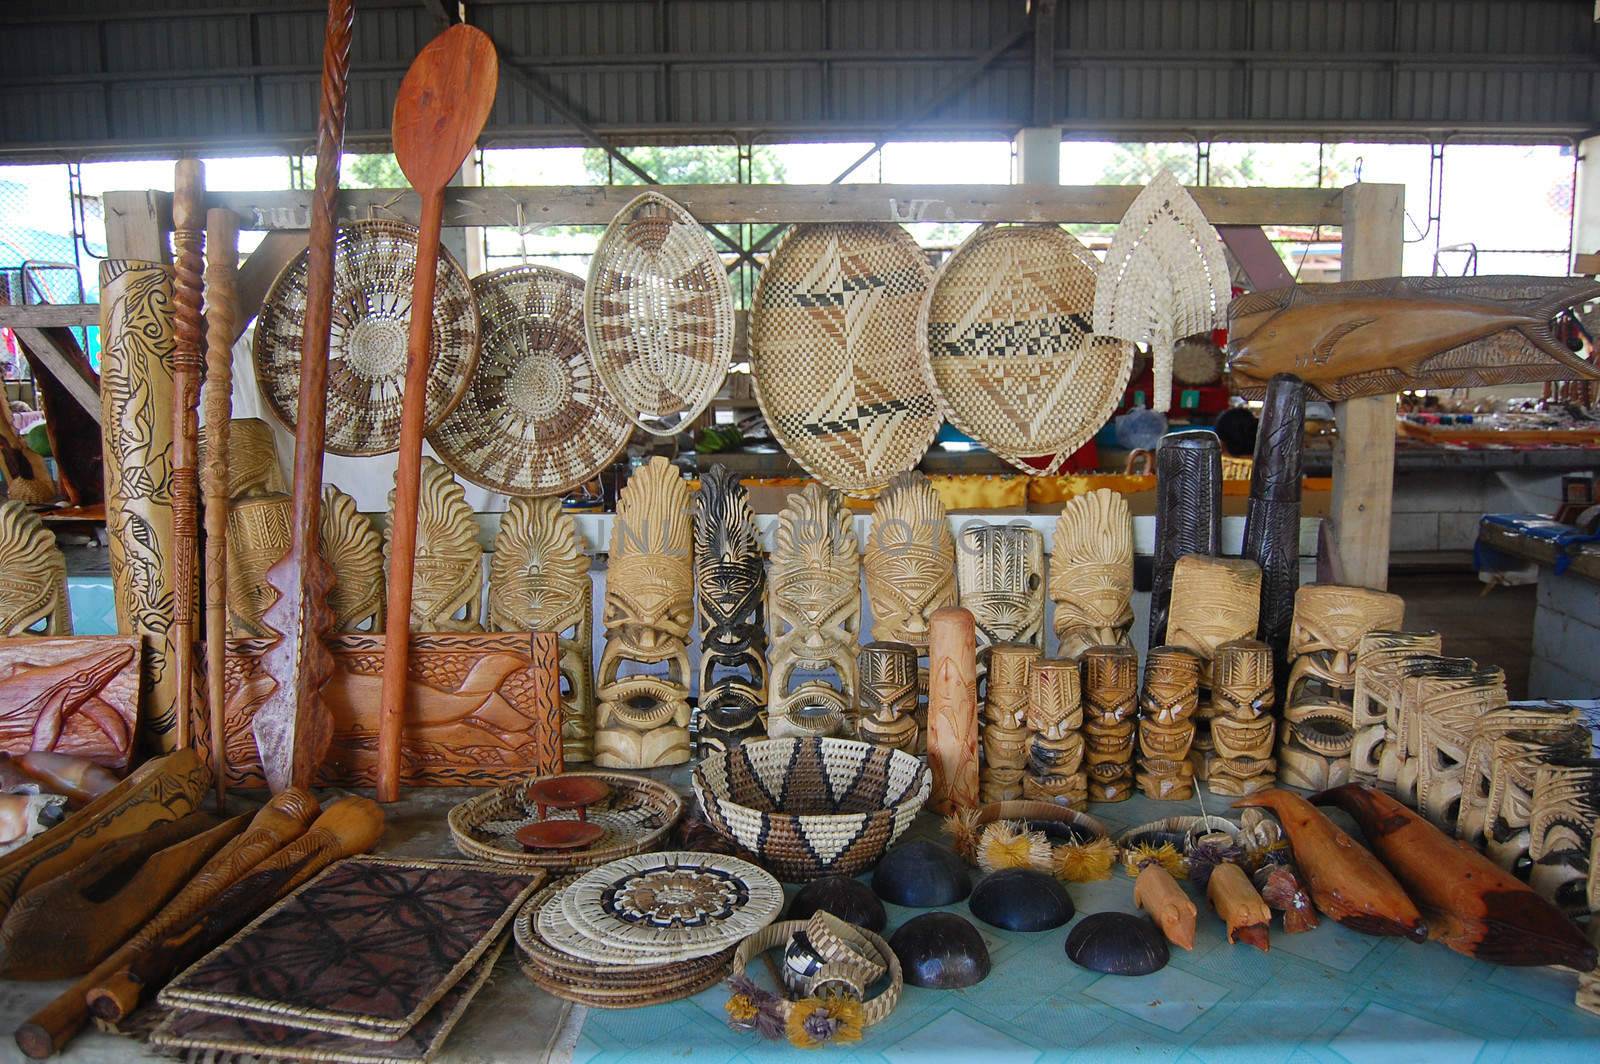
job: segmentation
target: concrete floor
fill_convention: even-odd
[[[1473,573],[1449,572],[1418,574],[1391,573],[1389,590],[1406,598],[1406,628],[1437,630],[1443,634],[1446,655],[1470,657],[1483,663],[1501,666],[1505,671],[1509,696],[1513,699],[1526,699],[1536,597],[1535,586],[1497,587],[1484,594],[1484,586]]]

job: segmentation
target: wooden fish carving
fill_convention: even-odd
[[[1295,373],[1326,400],[1341,400],[1414,388],[1468,387],[1564,379],[1600,379],[1600,370],[1567,348],[1554,334],[1554,321],[1564,311],[1600,297],[1600,284],[1586,279],[1517,276],[1405,277],[1288,287],[1239,296],[1228,308],[1230,368],[1234,390],[1258,398],[1275,372]]]
[[[1430,936],[1458,953],[1499,964],[1529,966],[1562,965],[1582,971],[1594,969],[1597,950],[1584,933],[1555,906],[1466,843],[1449,837],[1423,818],[1388,795],[1358,784],[1348,784],[1312,795],[1312,803],[1337,805],[1356,820],[1369,844],[1421,907],[1427,918]]]
[[[1356,931],[1371,935],[1402,936],[1420,943],[1427,938],[1427,929],[1420,912],[1396,880],[1373,855],[1301,796],[1281,789],[1269,789],[1236,801],[1233,808],[1260,807],[1269,809],[1278,817],[1289,840],[1297,864],[1319,912]]]

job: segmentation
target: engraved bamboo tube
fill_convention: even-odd
[[[977,806],[979,801],[978,714],[976,692],[976,653],[974,615],[961,607],[946,607],[936,611],[929,620],[929,664],[928,759],[932,776],[931,808],[942,815]]]

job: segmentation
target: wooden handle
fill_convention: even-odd
[[[227,768],[224,713],[225,694],[226,592],[226,531],[229,502],[227,470],[231,412],[232,366],[232,343],[237,315],[237,219],[230,210],[215,209],[207,213],[205,291],[205,317],[207,333],[204,403],[207,443],[202,470],[205,537],[205,629],[207,693],[213,771],[219,812],[225,800]]]
[[[187,748],[192,742],[194,611],[198,541],[197,422],[196,416],[202,368],[202,254],[205,218],[203,166],[198,159],[187,158],[177,161],[173,208],[173,248],[175,261],[173,377],[174,389],[171,501],[173,518],[173,546],[170,562],[170,584],[173,594],[173,622],[169,638],[176,685],[175,715],[176,747]]]
[[[380,802],[394,802],[399,796],[400,754],[408,664],[421,456],[433,326],[432,315],[444,201],[442,188],[424,194],[411,308],[407,366],[400,431],[391,542],[376,789]]]

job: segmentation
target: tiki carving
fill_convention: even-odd
[[[1042,659],[1032,664],[1030,695],[1025,717],[1029,732],[1027,763],[1023,784],[1024,798],[1051,801],[1080,808],[1088,802],[1087,775],[1083,768],[1085,747],[1082,731],[1084,719],[1079,668],[1076,661]]]
[[[172,471],[174,381],[173,286],[171,270],[157,263],[107,259],[100,267],[102,357],[100,386],[104,443],[106,519],[119,634],[141,636],[141,722],[152,748],[166,751],[175,743],[177,677],[170,664],[169,636],[175,603],[168,579],[173,542]]]
[[[1479,719],[1469,741],[1461,774],[1460,809],[1455,828],[1456,837],[1479,849],[1486,848],[1489,805],[1493,782],[1497,743],[1508,735],[1549,733],[1570,735],[1578,720],[1578,712],[1575,708],[1557,703],[1509,706],[1492,710]],[[1587,753],[1587,738],[1579,735],[1572,756],[1582,756]]]
[[[852,734],[855,730],[849,718],[856,706],[856,652],[860,629],[860,556],[852,521],[837,494],[813,482],[790,497],[777,522],[768,578],[771,674],[767,726],[769,737]],[[875,718],[896,702],[863,693],[862,710],[870,705]],[[911,740],[917,739],[913,720]]]
[[[1093,646],[1081,654],[1083,694],[1085,709],[1084,729],[1089,797],[1091,801],[1107,802],[1122,801],[1131,797],[1134,783],[1133,759],[1138,700],[1139,662],[1137,653],[1131,646]]]
[[[982,738],[984,755],[980,785],[981,798],[985,803],[1023,798],[1023,778],[1027,757],[1028,731],[1025,718],[1030,692],[1032,666],[1043,657],[1038,646],[1010,642],[994,644],[989,650],[984,689]]]
[[[1215,433],[1203,430],[1172,433],[1163,439],[1156,455],[1157,496],[1155,540],[1150,611],[1149,645],[1153,647],[1167,642],[1167,630],[1174,568],[1178,558],[1192,554],[1213,555],[1220,554],[1221,482],[1220,445]]]
[[[1056,522],[1048,591],[1055,606],[1054,625],[1062,657],[1076,657],[1092,646],[1129,644],[1128,633],[1132,623],[1133,559],[1132,521],[1126,500],[1121,494],[1104,488],[1070,499]]]
[[[230,499],[239,499],[260,495],[288,493],[288,483],[280,463],[272,428],[261,418],[232,418],[225,439],[227,491]],[[200,437],[200,461],[204,467],[208,444],[208,430],[202,427]]]
[[[1510,732],[1494,743],[1493,772],[1486,816],[1487,855],[1499,865],[1524,880],[1529,879],[1534,788],[1540,767],[1557,762],[1588,759],[1593,749],[1593,736],[1583,723],[1547,730]]]
[[[1274,668],[1285,668],[1295,596],[1299,580],[1299,527],[1301,511],[1302,453],[1305,413],[1305,386],[1299,378],[1288,373],[1275,375],[1268,384],[1256,442],[1242,554],[1261,568],[1259,637],[1272,648]]]
[[[53,535],[38,516],[23,503],[15,500],[0,503],[0,637],[36,634],[57,636],[73,634],[66,577],[66,561]]]
[[[329,600],[335,616],[334,631],[383,631],[386,594],[382,537],[368,518],[360,513],[354,498],[332,485],[324,484],[320,512],[320,551],[337,578]]]
[[[135,734],[139,696],[138,639],[131,636],[0,638],[0,752],[16,755],[39,751],[82,757],[118,771],[129,765]]]
[[[954,607],[937,610],[930,620],[928,736],[928,762],[933,782],[929,804],[933,811],[948,815],[959,810],[976,808],[979,801],[979,729],[977,695],[976,627],[973,615],[964,608]]]
[[[483,549],[477,540],[477,527],[471,507],[466,503],[464,491],[447,467],[432,458],[423,457],[420,479],[411,619],[414,631],[481,631]],[[384,557],[387,568],[390,561],[395,491],[389,493],[390,519],[384,533]]]
[[[1394,750],[1401,672],[1408,662],[1419,656],[1437,655],[1442,647],[1438,632],[1412,632],[1378,629],[1364,635],[1358,645],[1354,668],[1352,715],[1353,738],[1351,758],[1351,775],[1355,782],[1392,789],[1395,776]]]
[[[1506,707],[1507,698],[1504,673],[1497,667],[1481,667],[1464,677],[1434,683],[1422,682],[1418,690],[1427,701],[1418,707],[1419,755],[1416,759],[1416,809],[1447,834],[1455,834],[1461,807],[1468,751],[1473,735],[1487,714]]]
[[[918,727],[915,717],[918,696],[917,651],[908,644],[885,641],[873,641],[862,646],[857,659],[856,694],[859,738],[872,744],[913,753],[918,745]]]
[[[1214,712],[1209,728],[1216,757],[1208,767],[1207,780],[1211,792],[1240,797],[1275,785],[1277,765],[1272,756],[1275,743],[1276,723],[1271,711],[1275,703],[1272,648],[1266,643],[1248,638],[1222,644],[1215,650],[1212,673],[1211,702]]]
[[[642,768],[679,764],[690,760],[687,641],[693,620],[693,581],[691,501],[687,485],[667,459],[657,457],[636,471],[619,497],[610,547],[609,570],[603,617],[607,638],[599,666],[595,763],[601,767]],[[620,675],[625,661],[638,666],[665,666],[665,673]]]
[[[1428,739],[1435,734],[1429,718],[1439,717],[1468,722],[1469,729],[1483,713],[1507,704],[1503,670],[1495,667],[1483,667],[1471,658],[1429,657],[1414,658],[1402,671],[1398,718],[1397,761],[1395,795],[1414,808],[1425,810],[1423,773],[1428,755]]]
[[[250,497],[233,501],[229,507],[226,544],[228,630],[235,637],[266,635],[261,616],[276,597],[265,578],[266,571],[280,559],[289,546],[291,503],[289,495],[276,494]]]
[[[1189,754],[1195,731],[1194,717],[1198,707],[1201,661],[1197,654],[1187,648],[1164,645],[1155,647],[1147,654],[1138,725],[1138,764],[1135,781],[1146,797],[1159,800],[1185,800],[1193,796],[1193,770]]]
[[[736,746],[749,739],[766,737],[767,676],[765,622],[765,567],[757,540],[755,520],[746,492],[736,476],[717,465],[704,473],[695,506],[695,578],[700,620],[701,654],[698,740],[702,753]]]
[[[1216,754],[1211,734],[1211,722],[1218,712],[1212,701],[1212,661],[1217,647],[1232,640],[1251,638],[1256,632],[1260,599],[1261,571],[1255,563],[1246,559],[1220,558],[1207,555],[1187,555],[1179,558],[1174,567],[1167,635],[1168,645],[1187,647],[1201,658],[1200,702],[1194,718],[1195,734],[1190,753],[1195,779],[1207,780]]]
[[[1533,889],[1575,918],[1587,915],[1591,851],[1600,821],[1600,758],[1557,759],[1538,767],[1533,790],[1529,856],[1532,862],[1528,882]]]
[[[980,656],[987,665],[988,647],[1001,642],[1026,643],[1042,647],[1044,610],[1044,555],[1042,535],[1032,527],[995,524],[971,524],[961,530],[957,547],[957,573],[960,604],[975,616]]]
[[[557,497],[527,498],[513,498],[497,532],[489,565],[488,626],[493,631],[550,631],[558,635],[559,667],[563,685],[562,741],[565,761],[572,764],[594,759],[595,702],[592,679],[593,635],[590,560],[580,545],[575,525]]]
[[[1284,723],[1278,738],[1279,781],[1287,785],[1315,790],[1339,785],[1349,780],[1354,733],[1353,712],[1354,669],[1361,637],[1374,630],[1398,628],[1403,621],[1404,603],[1399,596],[1364,588],[1314,583],[1300,588],[1296,594],[1289,652],[1292,659],[1285,700]]]

